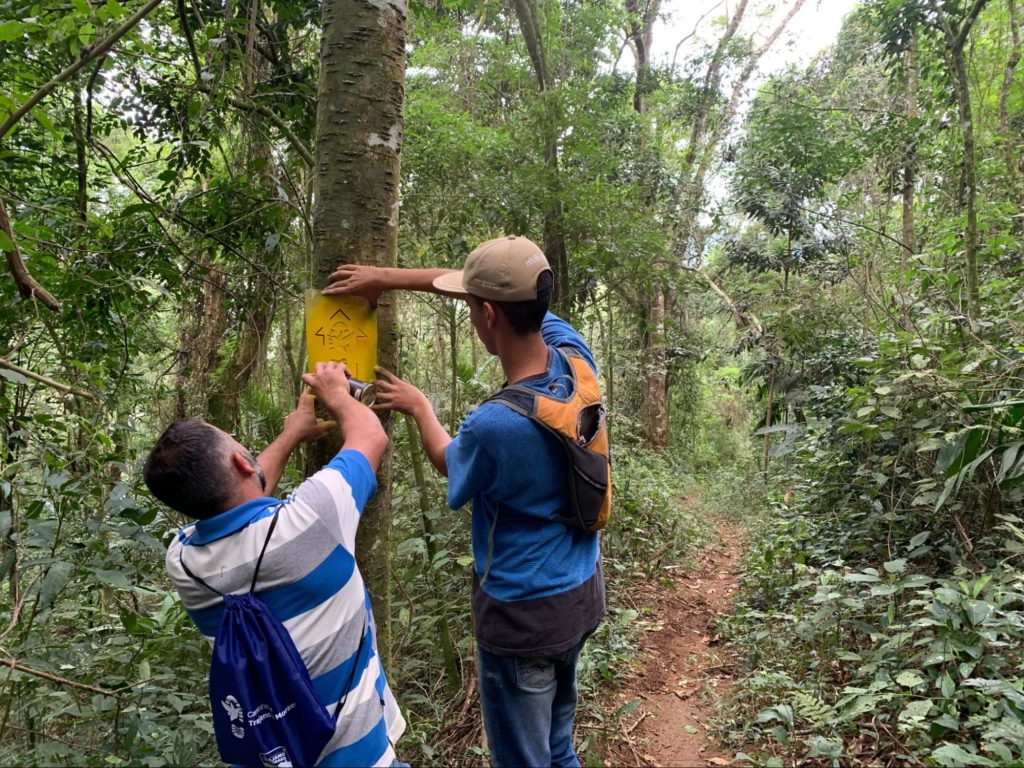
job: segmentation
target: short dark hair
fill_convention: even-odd
[[[153,495],[170,507],[192,518],[206,519],[226,510],[234,492],[227,469],[227,454],[224,436],[212,426],[198,419],[176,420],[163,432],[146,460],[143,471],[144,480]]]
[[[549,308],[553,289],[553,274],[549,269],[538,275],[536,284],[537,290],[537,299],[516,302],[485,299],[470,295],[480,305],[487,300],[500,310],[505,317],[513,331],[519,335],[525,335],[539,331],[545,316]]]

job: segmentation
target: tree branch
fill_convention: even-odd
[[[4,368],[20,374],[28,378],[44,384],[69,394],[86,399],[96,401],[97,397],[92,393],[77,389],[61,383],[40,374],[35,373],[13,363],[0,356],[0,368]]]
[[[238,109],[255,113],[264,117],[274,124],[282,133],[308,167],[312,168],[314,162],[312,153],[309,149],[280,118],[265,107],[228,95],[227,102]],[[212,90],[203,86],[198,89],[213,94]]]
[[[83,49],[80,58],[63,70],[34,94],[0,126],[0,140],[7,136],[11,129],[34,107],[61,84],[73,76],[91,61],[105,54],[122,37],[134,27],[163,0],[150,0],[124,23],[124,24],[101,41]]]
[[[711,7],[695,21],[691,32],[680,39],[675,46],[670,69],[675,71],[677,57],[680,49],[685,43],[696,35],[700,24],[704,21],[704,19],[719,8],[723,4],[724,0],[720,0],[715,5]]]
[[[0,201],[0,229],[11,242],[10,250],[3,249],[12,275],[22,298],[38,298],[40,302],[53,311],[60,312],[62,308],[60,303],[34,279],[25,266],[18,247],[15,236],[6,212],[2,198]]]
[[[957,51],[962,50],[967,38],[983,7],[987,4],[988,0],[976,0],[963,21],[958,34],[956,37],[954,45]]]
[[[227,240],[216,235],[153,197],[131,173],[121,160],[114,155],[113,151],[99,140],[93,139],[92,144],[106,160],[116,178],[133,192],[140,201],[153,206],[160,210],[151,213],[155,219],[165,218],[182,224],[216,243],[227,252],[231,253],[258,273],[264,274],[280,291],[293,297],[299,296],[296,292],[273,274],[235,247]],[[161,226],[166,235],[167,231]],[[179,247],[178,251],[184,255]]]
[[[514,4],[516,13],[530,58],[534,68],[541,92],[549,91],[551,84],[543,44],[536,15],[534,0],[515,0]]]
[[[9,658],[5,660],[0,660],[0,664],[8,667],[14,670],[66,686],[105,696],[119,697],[119,691],[112,690],[108,690],[74,681],[23,665],[13,658]],[[8,655],[7,651],[3,652]]]
[[[701,278],[705,280],[709,286],[727,305],[734,315],[740,328],[744,328],[748,326],[752,326],[757,336],[764,335],[763,326],[754,314],[741,309],[721,287],[719,287],[703,268],[697,268],[696,271]]]
[[[180,25],[184,34],[190,55],[195,70],[197,81],[200,77],[202,72],[202,67],[198,53],[195,44],[192,32],[188,21],[184,4],[184,0],[177,0],[177,12],[179,19]]]

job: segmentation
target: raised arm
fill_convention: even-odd
[[[321,291],[324,295],[345,294],[359,295],[368,299],[372,304],[376,304],[379,294],[386,290],[407,290],[427,292],[458,298],[465,298],[465,294],[443,291],[434,287],[433,282],[437,277],[455,270],[441,269],[411,269],[378,267],[367,265],[348,264],[339,266],[328,278],[330,284]]]
[[[432,406],[426,396],[412,384],[383,369],[378,367],[377,393],[377,400],[374,410],[395,410],[413,417],[416,423],[426,455],[441,475],[447,476],[446,450],[452,438],[438,420]]]
[[[286,417],[280,434],[257,458],[258,465],[263,469],[266,481],[265,494],[272,495],[282,475],[290,455],[300,443],[318,438],[334,426],[334,422],[317,420],[314,410],[314,397],[308,393],[302,393],[295,410]]]
[[[343,441],[342,450],[354,450],[362,453],[376,472],[387,445],[387,436],[377,416],[368,408],[350,395],[347,374],[344,365],[334,362],[317,363],[315,374],[303,374],[302,379],[312,390],[330,414],[335,418],[342,433]]]

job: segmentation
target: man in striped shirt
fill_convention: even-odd
[[[246,593],[276,508],[281,510],[259,571],[256,593],[286,628],[307,668],[320,701],[332,716],[339,701],[344,700],[334,735],[318,757],[318,766],[387,766],[398,764],[393,745],[406,727],[381,667],[369,598],[354,558],[356,531],[363,508],[376,491],[375,472],[388,442],[377,416],[350,396],[344,366],[325,362],[303,378],[336,421],[344,440],[341,452],[283,501],[270,497],[296,445],[320,436],[327,428],[315,420],[312,394],[301,395],[297,409],[286,418],[282,432],[256,459],[228,434],[199,420],[176,421],[161,436],[146,462],[144,477],[155,497],[197,521],[180,531],[167,550],[166,568],[187,610],[203,635],[213,641],[223,613],[223,598],[196,582],[185,569],[222,594]]]

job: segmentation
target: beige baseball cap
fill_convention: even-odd
[[[537,278],[543,271],[550,271],[550,266],[542,250],[527,238],[513,235],[484,242],[471,252],[467,258],[463,270],[444,274],[433,281],[434,287],[447,292],[466,293],[486,299],[513,302],[537,299]]]

